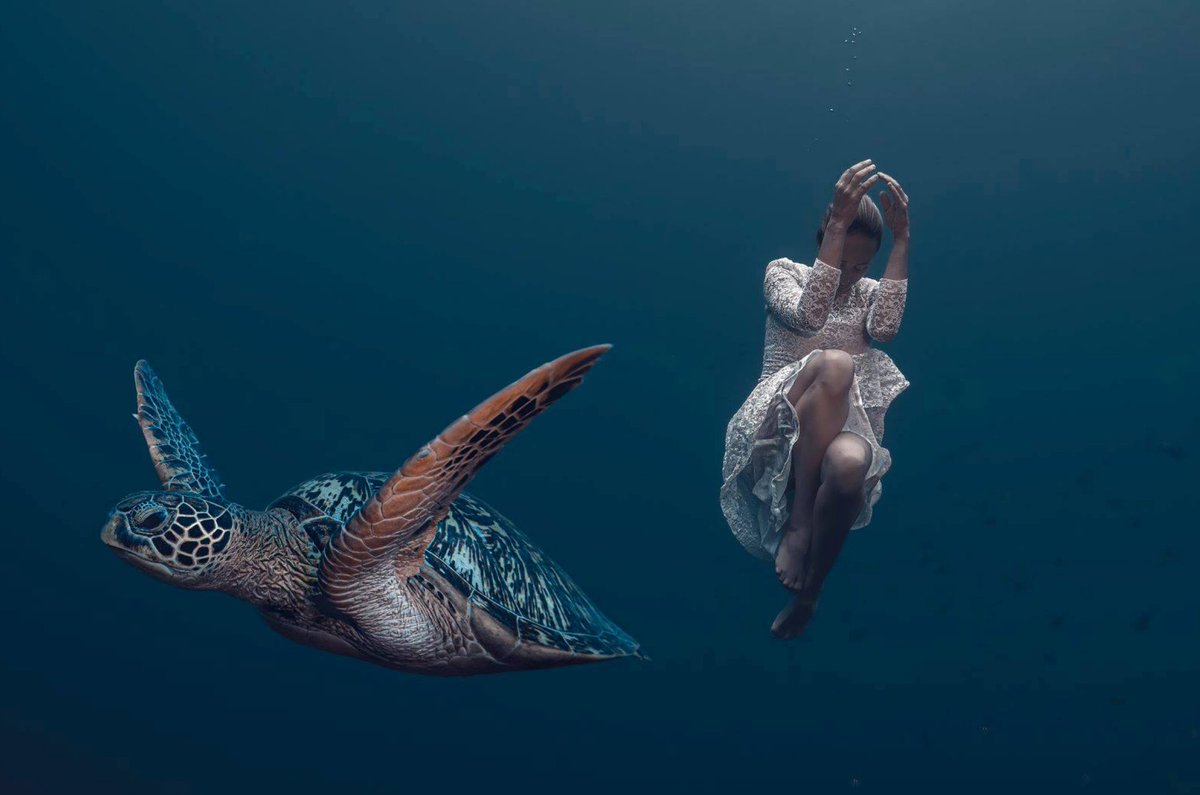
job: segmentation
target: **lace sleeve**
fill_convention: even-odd
[[[872,338],[881,342],[888,342],[895,338],[900,326],[906,302],[907,286],[907,279],[896,280],[884,278],[880,280],[871,297],[869,313],[867,319],[867,331]]]
[[[764,283],[764,295],[768,309],[782,322],[802,336],[811,337],[818,333],[824,326],[840,280],[840,271],[818,260],[804,273],[798,273],[788,260],[775,260],[768,265]]]

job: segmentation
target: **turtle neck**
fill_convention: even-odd
[[[222,577],[221,590],[258,607],[286,613],[295,612],[309,603],[308,596],[315,582],[317,565],[310,546],[289,530],[286,522],[274,512],[243,511],[239,517],[240,531],[230,545],[227,576]]]

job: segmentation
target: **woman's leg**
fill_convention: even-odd
[[[786,527],[776,554],[776,574],[786,587],[798,591],[803,587],[813,533],[815,504],[820,481],[822,462],[831,443],[841,431],[849,411],[848,394],[853,381],[854,367],[852,357],[838,349],[815,352],[801,371],[788,394],[799,419],[800,435],[792,451],[792,471],[794,495]]]
[[[841,431],[829,446],[821,465],[820,484],[815,500],[812,537],[804,586],[777,617],[772,627],[772,633],[781,638],[795,638],[801,633],[811,618],[820,592],[839,555],[848,533],[864,504],[864,484],[872,462],[872,450],[868,443],[858,435]]]
[[[811,587],[814,598],[821,589],[838,556],[851,527],[864,506],[864,484],[872,463],[872,450],[869,444],[857,434],[842,432],[832,442],[822,465],[821,484],[815,501],[814,514],[814,533],[810,557],[810,568],[806,576],[806,591]]]

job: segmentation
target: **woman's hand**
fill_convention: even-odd
[[[855,219],[862,197],[880,176],[876,171],[876,167],[871,160],[867,159],[852,166],[843,173],[836,184],[832,204],[831,222],[836,223],[843,227],[848,227]]]
[[[884,191],[880,193],[880,198],[886,223],[896,240],[906,241],[909,237],[908,197],[897,181],[889,175],[879,172],[877,176],[881,177],[887,184],[890,192]]]

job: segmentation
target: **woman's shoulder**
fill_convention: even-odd
[[[766,265],[766,272],[769,274],[774,271],[785,271],[799,274],[803,274],[811,270],[811,266],[803,263],[796,262],[786,257],[781,257],[772,260]]]

